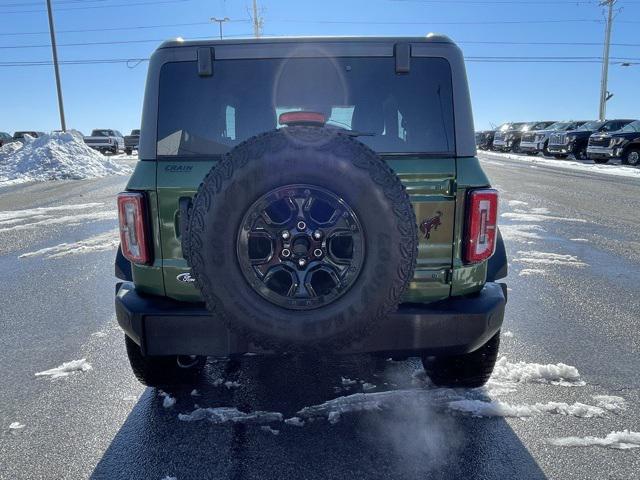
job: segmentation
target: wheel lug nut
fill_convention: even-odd
[[[304,267],[306,264],[306,260],[304,258],[300,258],[298,261],[298,264],[300,267]]]
[[[306,223],[303,221],[299,221],[297,224],[297,229],[301,231],[305,230],[306,228]]]
[[[281,256],[285,258],[287,258],[291,255],[291,251],[290,250],[285,248],[281,252]]]
[[[323,255],[323,251],[321,249],[317,248],[316,248],[313,253],[315,257],[319,258],[320,257]]]
[[[285,240],[288,240],[290,238],[290,234],[288,230],[287,232],[286,230],[281,233],[281,237]]]
[[[322,237],[322,232],[319,230],[315,230],[313,234],[313,238],[316,240],[320,240]]]

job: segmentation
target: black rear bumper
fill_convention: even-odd
[[[344,350],[334,353],[350,353],[383,352],[396,355],[409,355],[418,353],[437,354],[455,354],[471,352],[483,345],[501,328],[507,297],[505,284],[487,283],[481,291],[475,294],[461,297],[453,297],[447,300],[426,305],[418,304],[403,304],[383,322],[374,334]],[[127,335],[140,345],[145,355],[195,355],[224,356],[261,351],[245,339],[229,331],[222,322],[210,313],[203,305],[183,303],[162,297],[151,296],[137,293],[132,282],[124,282],[117,285],[115,303],[118,322]]]

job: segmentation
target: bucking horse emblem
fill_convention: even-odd
[[[440,211],[436,211],[436,215],[433,217],[424,220],[420,223],[419,228],[423,235],[425,239],[429,239],[432,230],[437,230],[441,224],[441,220],[442,212]]]

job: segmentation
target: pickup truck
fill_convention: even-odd
[[[3,132],[0,131],[0,147],[4,145],[13,141],[13,138],[9,133]]]
[[[615,132],[633,121],[629,119],[615,119],[617,120],[597,121],[591,121],[586,123],[574,130],[563,132],[557,132],[550,135],[548,145],[548,152],[553,156],[560,159],[567,158],[570,153],[578,160],[583,160],[587,159],[587,151],[589,139],[592,134],[599,133]]]
[[[548,148],[549,137],[553,133],[565,131],[574,130],[587,122],[585,121],[567,121],[563,122],[556,122],[545,129],[537,130],[532,130],[523,134],[520,146],[521,151],[529,155],[535,155],[541,152],[545,155],[549,155]]]
[[[94,129],[89,137],[84,137],[85,143],[90,147],[103,153],[110,152],[116,155],[125,144],[123,135],[119,131],[111,129]]]
[[[640,121],[636,120],[628,124],[621,129],[610,133],[596,133],[590,136],[587,149],[587,157],[597,163],[606,163],[611,159],[620,158],[622,163],[633,166],[640,166]]]
[[[126,155],[131,155],[133,151],[138,149],[139,142],[140,136],[140,129],[133,129],[130,135],[124,137],[124,147]]]
[[[23,143],[25,142],[25,136],[28,136],[33,138],[37,138],[45,134],[43,133],[45,132],[31,131],[16,131],[13,136],[13,140],[16,141]]]

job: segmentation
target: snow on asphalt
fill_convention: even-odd
[[[475,399],[466,399],[449,402],[448,408],[455,411],[469,414],[475,417],[511,417],[524,418],[544,414],[557,414],[585,418],[601,417],[605,415],[605,409],[598,407],[577,402],[572,404],[568,404],[564,402],[553,402],[529,404],[511,404],[498,400],[492,400],[488,401]]]
[[[576,267],[584,267],[589,266],[588,264],[579,260],[577,256],[566,254],[560,254],[548,252],[536,251],[519,251],[517,252],[520,257],[512,259],[512,262],[517,263],[549,265],[558,265]]]
[[[585,219],[564,217],[549,215],[545,213],[525,212],[519,212],[516,211],[512,212],[506,212],[500,215],[504,218],[516,221],[529,222],[552,221],[560,221],[576,223],[587,223]]]
[[[113,160],[92,149],[85,144],[82,135],[74,131],[67,132],[56,132],[36,138],[27,137],[25,144],[14,142],[0,148],[0,186],[4,186],[31,181],[43,181],[67,179],[84,179],[102,177],[110,175],[125,175],[131,173],[131,168]]]
[[[19,210],[0,211],[0,232],[15,231],[30,229],[36,227],[56,225],[79,225],[92,222],[115,219],[117,216],[116,208],[98,209],[106,205],[102,203],[87,203],[85,204],[74,204]]]
[[[115,228],[114,230],[96,235],[76,242],[59,244],[53,247],[49,247],[26,253],[20,255],[19,258],[27,258],[39,256],[50,259],[54,259],[72,255],[77,255],[98,252],[116,250],[120,242],[119,231]]]
[[[640,432],[636,432],[628,430],[616,431],[610,433],[604,437],[597,437],[593,436],[579,437],[572,436],[568,437],[562,437],[550,439],[549,443],[556,446],[569,447],[583,447],[594,446],[617,449],[631,449],[640,447]]]
[[[526,163],[536,165],[550,166],[563,169],[591,173],[596,173],[620,177],[640,178],[640,169],[629,166],[609,164],[596,164],[590,160],[581,161],[573,160],[550,159],[537,156],[531,156],[480,151],[479,155],[481,159],[487,158],[513,161]]]
[[[92,366],[84,359],[75,360],[68,362],[66,362],[59,366],[51,369],[35,373],[35,376],[48,376],[54,379],[68,376],[76,372],[85,372],[91,370]]]
[[[257,411],[251,412],[243,412],[234,407],[217,407],[213,408],[198,408],[187,414],[178,414],[179,421],[190,422],[194,422],[206,420],[214,424],[231,424],[235,423],[254,424],[277,422],[282,422],[284,416],[280,413],[276,412]]]
[[[525,268],[520,271],[518,275],[521,276],[528,276],[545,275],[546,271],[543,269],[541,269]]]
[[[25,425],[19,422],[12,422],[9,426],[8,428],[11,430],[19,430],[25,428]]]

